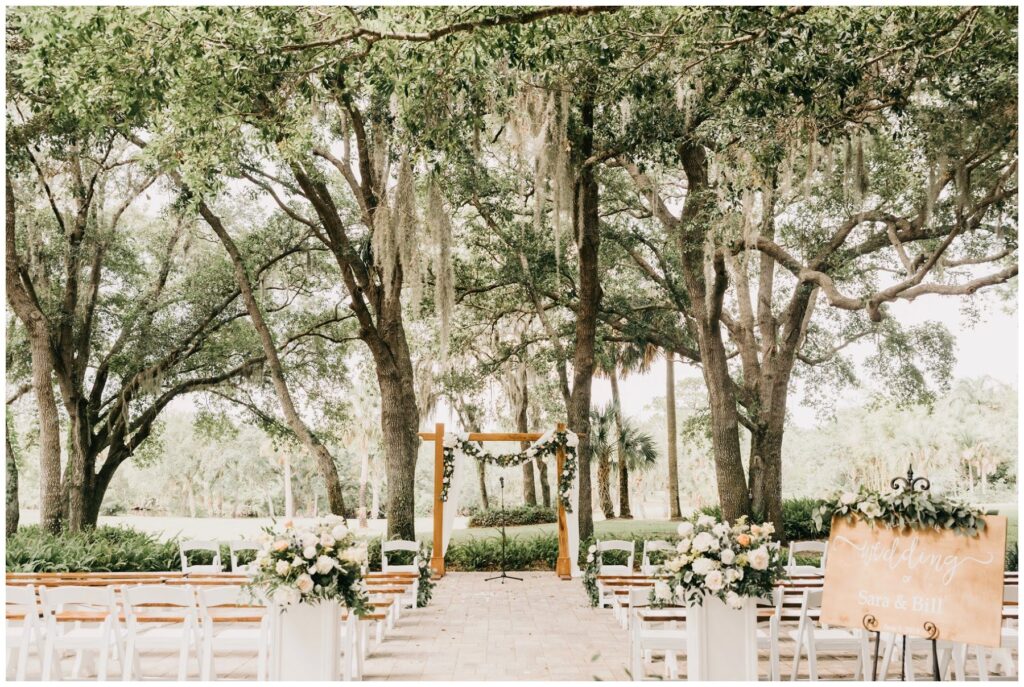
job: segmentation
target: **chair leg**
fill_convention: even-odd
[[[978,677],[979,681],[988,681],[989,677],[988,665],[987,664],[986,649],[979,645],[975,645],[975,653],[978,666]]]
[[[53,669],[55,665],[55,653],[54,644],[52,636],[52,632],[48,633],[44,643],[44,655],[41,662],[41,678],[44,682],[53,679]],[[56,679],[60,679],[60,667],[57,663]]]
[[[27,667],[29,649],[31,637],[24,637],[17,653],[17,666],[15,675],[15,679],[19,681],[24,681]],[[9,652],[8,660],[9,666],[11,663],[11,657],[13,652]]]
[[[137,675],[140,680],[142,676],[140,668],[136,662],[136,657],[135,640],[133,634],[129,634],[126,644],[125,652],[122,664],[122,681],[131,681]]]
[[[190,650],[189,643],[187,637],[183,637],[179,651],[178,681],[184,681],[187,679]]]
[[[79,650],[75,652],[75,657],[73,662],[71,675],[72,679],[80,679],[81,675],[81,670],[84,659],[84,650]]]
[[[807,634],[807,646],[806,646],[808,658],[809,680],[812,681],[817,681],[818,678],[816,660],[816,648],[814,640],[813,629],[809,628]]]
[[[108,667],[108,662],[110,654],[110,649],[109,644],[110,638],[108,637],[106,642],[106,646],[98,651],[97,670],[97,680],[101,682],[107,681]]]

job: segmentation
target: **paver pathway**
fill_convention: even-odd
[[[368,680],[390,679],[415,680],[627,680],[627,634],[615,621],[610,611],[590,608],[581,581],[562,581],[551,572],[516,572],[524,581],[484,581],[494,573],[454,573],[438,581],[430,606],[404,614],[394,630],[366,661],[365,676]]]

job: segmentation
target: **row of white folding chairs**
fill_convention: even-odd
[[[183,574],[200,573],[222,572],[221,548],[222,542],[217,540],[185,540],[180,543],[179,550]],[[248,573],[248,564],[239,563],[239,553],[247,551],[257,551],[262,547],[258,542],[250,540],[236,540],[227,542],[230,558],[231,572]],[[189,552],[200,552],[198,551],[209,552],[212,556],[212,564],[194,564],[189,562]]]
[[[43,680],[61,677],[60,657],[66,651],[76,652],[71,676],[79,677],[87,652],[96,653],[97,678],[105,681],[111,656],[121,664],[123,679],[142,678],[139,653],[150,650],[179,650],[178,680],[186,679],[190,654],[195,656],[203,679],[215,678],[214,658],[218,649],[254,648],[257,655],[257,678],[264,679],[266,671],[267,625],[263,616],[256,627],[237,627],[235,623],[215,623],[211,611],[218,608],[239,609],[244,600],[242,588],[237,586],[193,588],[189,586],[141,585],[122,588],[120,604],[113,586],[72,586],[38,587],[39,605],[36,598],[36,588],[30,585],[6,587],[8,623],[7,632],[8,666],[17,658],[16,679],[23,679],[26,673],[30,648],[37,648]],[[123,608],[124,625],[119,619]]]

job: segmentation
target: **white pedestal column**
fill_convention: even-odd
[[[754,599],[747,599],[742,609],[732,609],[716,597],[706,597],[700,607],[687,607],[687,675],[689,681],[754,681],[758,680],[756,620],[756,603]]]
[[[341,679],[340,640],[341,606],[336,602],[323,602],[318,604],[298,604],[285,607],[274,607],[271,627],[270,680],[307,681],[336,681]]]

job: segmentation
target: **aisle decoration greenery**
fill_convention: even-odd
[[[967,504],[946,498],[929,490],[914,490],[906,489],[883,493],[861,486],[855,491],[838,492],[830,498],[824,500],[813,514],[814,524],[820,531],[836,516],[853,520],[863,520],[874,526],[880,524],[896,529],[910,528],[915,529],[951,530],[966,536],[974,536],[984,529],[983,510]]]
[[[774,528],[770,523],[750,525],[744,517],[732,524],[704,513],[683,521],[678,528],[679,539],[676,555],[667,559],[656,573],[662,578],[657,580],[650,596],[651,605],[657,607],[679,604],[689,607],[702,605],[705,597],[716,596],[732,608],[741,608],[747,598],[769,599],[774,586],[784,575],[780,543],[772,539]]]
[[[597,546],[593,539],[588,539],[587,552],[585,563],[583,567],[583,582],[591,607],[597,607],[599,604],[599,592],[597,584],[597,576],[601,565],[600,556],[597,550]]]
[[[429,565],[433,549],[424,542],[421,541],[418,560],[419,576],[417,590],[417,608],[422,608],[427,606],[432,598],[434,583],[432,576],[432,570]]]
[[[478,442],[471,442],[467,433],[446,433],[444,437],[441,501],[446,501],[454,472],[456,454],[460,453],[478,460],[505,468],[517,466],[531,459],[555,455],[561,446],[565,451],[565,458],[558,482],[559,499],[566,511],[571,513],[572,507],[570,496],[577,468],[577,458],[578,436],[570,431],[560,431],[554,430],[546,433],[528,448],[519,452],[500,454],[493,454],[488,451]]]
[[[249,585],[251,589],[259,590],[276,604],[284,606],[301,603],[318,603],[322,601],[337,601],[361,615],[365,613],[368,601],[362,572],[367,560],[367,544],[357,541],[341,517],[332,516],[308,526],[296,527],[290,520],[265,529],[261,539],[262,547],[255,560],[256,573]]]

